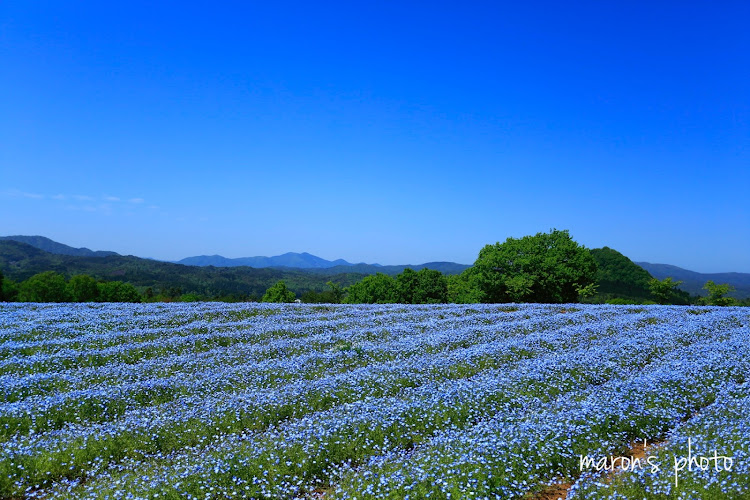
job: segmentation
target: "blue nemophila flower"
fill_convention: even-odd
[[[0,403],[1,468],[8,481],[0,484],[3,494],[87,497],[291,497],[318,490],[337,496],[461,497],[469,495],[505,498],[526,494],[558,477],[574,475],[576,453],[612,453],[640,434],[659,437],[718,400],[728,386],[741,384],[747,371],[747,314],[740,309],[706,308],[707,314],[693,315],[678,307],[559,306],[545,305],[335,306],[325,309],[303,306],[228,304],[62,305],[36,306],[8,304],[0,317],[0,378],[6,403]],[[732,477],[706,477],[709,487],[733,488]],[[733,435],[748,435],[745,427]]]

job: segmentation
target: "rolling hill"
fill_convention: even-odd
[[[76,248],[60,243],[54,241],[48,238],[41,236],[26,236],[17,235],[13,236],[1,236],[0,240],[9,240],[24,243],[36,248],[53,254],[74,256],[97,257],[104,257],[114,255],[120,255],[115,252],[109,251],[93,251],[87,248]]]
[[[619,298],[637,301],[649,300],[651,296],[648,284],[652,277],[648,272],[617,251],[605,246],[601,248],[589,250],[597,264],[598,299],[602,301],[614,298]]]
[[[266,289],[280,279],[285,280],[290,289],[299,294],[309,290],[324,291],[328,280],[346,287],[365,276],[379,272],[395,276],[408,267],[417,270],[424,268],[434,269],[446,274],[458,274],[471,266],[450,262],[432,262],[416,265],[383,266],[378,264],[352,264],[342,259],[331,261],[306,253],[288,253],[273,257],[254,257],[230,259],[218,255],[190,257],[177,262],[166,262],[132,256],[123,256],[111,251],[93,251],[87,248],[74,248],[41,236],[0,236],[0,268],[7,277],[16,281],[22,281],[39,272],[53,270],[68,277],[78,274],[87,274],[97,279],[129,282],[142,290],[151,286],[155,291],[172,289],[208,296],[239,294],[262,296]],[[698,273],[667,264],[635,263],[615,250],[604,247],[591,250],[599,268],[597,276],[599,298],[603,300],[616,297],[643,301],[650,296],[647,283],[652,276],[661,279],[668,277],[682,281],[680,289],[692,295],[706,295],[703,285],[709,280],[719,283],[728,283],[737,289],[731,296],[741,299],[750,297],[750,273]]]
[[[380,272],[391,275],[400,274],[406,267],[416,270],[427,268],[440,271],[445,274],[458,274],[471,266],[452,262],[430,262],[421,264],[391,265],[370,264],[362,263],[353,264],[341,259],[330,261],[305,252],[301,253],[288,252],[282,255],[271,257],[257,256],[259,257],[228,258],[218,255],[189,257],[175,262],[181,264],[199,266],[232,267],[239,266],[248,266],[258,268],[279,268],[304,269],[311,272],[326,273],[334,272],[339,273],[353,272],[363,274],[373,274]]]
[[[637,262],[637,264],[659,280],[663,279],[667,277],[671,277],[675,280],[683,281],[679,288],[693,295],[707,296],[707,291],[702,288],[707,281],[711,280],[717,283],[727,283],[733,286],[737,290],[727,295],[740,299],[742,299],[750,297],[750,273],[739,273],[735,272],[717,273],[700,273],[684,269],[676,266],[665,264],[656,264],[645,262]]]
[[[226,268],[231,267],[274,268],[284,270],[304,270],[326,275],[354,273],[361,274],[373,274],[380,272],[391,275],[398,274],[408,267],[417,270],[424,268],[434,269],[446,274],[458,274],[470,266],[451,262],[432,262],[414,265],[399,265],[383,266],[379,264],[369,264],[363,263],[353,264],[341,259],[330,261],[305,252],[300,253],[288,252],[281,255],[269,257],[264,256],[233,258],[227,258],[220,255],[189,257],[169,263],[189,266]],[[42,236],[0,236],[0,240],[9,240],[25,243],[35,248],[57,255],[92,257],[119,256],[117,252],[105,251],[93,251],[86,248],[74,248]]]
[[[342,286],[347,286],[361,279],[364,275],[353,273],[312,273],[297,269],[286,269],[238,267],[225,268],[189,266],[129,256],[114,255],[100,256],[78,256],[54,254],[17,241],[0,239],[0,267],[7,278],[17,281],[22,281],[37,273],[45,271],[55,271],[69,277],[78,274],[86,274],[100,280],[129,282],[141,290],[151,286],[154,291],[178,289],[183,293],[194,293],[210,297],[238,294],[260,297],[266,289],[279,280],[285,280],[290,289],[300,294],[308,290],[327,290],[326,282],[330,280]]]
[[[278,256],[268,257],[262,256],[238,258],[226,258],[220,255],[188,257],[175,262],[179,264],[198,266],[231,267],[247,266],[256,268],[277,267],[300,268],[308,269],[312,268],[319,269],[325,269],[337,266],[350,266],[353,265],[342,259],[331,261],[312,255],[306,252],[300,253],[289,252]]]

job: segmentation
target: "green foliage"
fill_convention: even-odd
[[[391,277],[382,273],[377,273],[374,275],[368,276],[347,288],[348,292],[345,303],[396,303],[398,300],[398,295],[396,281]]]
[[[332,303],[333,297],[329,291],[322,291],[308,290],[301,295],[300,300],[303,303]]]
[[[622,305],[638,305],[651,304],[655,304],[655,302],[648,300],[641,301],[637,300],[622,298],[612,298],[606,300],[605,304]]]
[[[438,271],[424,268],[416,272],[410,268],[406,268],[403,272],[396,277],[396,293],[398,302],[408,304],[443,303],[447,302],[447,279]]]
[[[301,302],[306,303],[326,303],[330,304],[337,303],[341,303],[344,293],[342,289],[338,284],[329,281],[326,283],[330,289],[322,291],[309,290],[301,295]]]
[[[293,291],[288,290],[285,281],[281,280],[266,290],[266,291],[262,298],[262,302],[285,303],[290,303],[295,301],[296,297]]]
[[[646,270],[634,263],[630,259],[614,249],[604,247],[602,248],[589,250],[596,263],[597,267],[596,282],[598,286],[597,293],[593,298],[593,302],[606,302],[610,304],[609,300],[619,298],[626,299],[627,303],[640,303],[651,298],[651,294],[648,284],[652,277]]]
[[[11,302],[16,301],[18,297],[19,288],[19,284],[13,280],[8,278],[4,276],[0,269],[0,302],[4,301]]]
[[[18,296],[18,300],[24,302],[64,302],[68,300],[66,292],[66,282],[64,276],[53,271],[46,271],[33,276],[21,283]]]
[[[66,283],[64,276],[53,271],[46,271],[36,274],[18,285],[11,281],[5,279],[3,294],[6,300],[18,300],[24,302],[91,302],[95,301],[114,302],[141,302],[141,297],[137,289],[131,284],[117,281],[97,283],[95,279],[87,275],[75,275]]]
[[[18,300],[18,296],[20,289],[20,285],[12,279],[5,278],[2,285],[0,292],[3,301],[13,302]]]
[[[423,268],[417,272],[418,280],[418,285],[412,298],[412,303],[416,304],[431,303],[447,303],[447,279],[441,272],[433,269]]]
[[[413,303],[412,299],[418,286],[418,279],[417,272],[410,268],[406,268],[403,272],[396,276],[396,301],[400,303],[406,303],[408,304]]]
[[[183,293],[182,287],[170,287],[170,288],[162,290],[161,295],[166,298],[172,300],[177,300]]]
[[[721,306],[727,306],[736,305],[737,301],[731,297],[725,297],[725,295],[735,290],[730,284],[717,284],[713,281],[709,279],[702,288],[708,291],[709,295],[705,300],[708,305]]]
[[[655,277],[661,279],[668,276],[674,279],[683,281],[679,288],[697,299],[701,296],[706,296],[708,295],[704,286],[707,280],[711,280],[717,283],[726,283],[737,288],[730,295],[738,299],[746,298],[750,298],[750,273],[698,273],[667,264],[657,264],[643,263],[643,267],[647,270]]]
[[[66,292],[69,299],[74,302],[91,302],[99,300],[99,289],[95,279],[87,275],[76,275],[69,280],[66,286]]]
[[[634,300],[621,298],[614,298],[610,299],[607,299],[605,303],[607,304],[618,305],[634,305],[638,304],[638,302]]]
[[[130,283],[141,291],[151,286],[154,298],[145,300],[178,300],[183,293],[191,293],[224,301],[258,301],[267,289],[279,280],[284,280],[290,290],[300,293],[310,290],[323,290],[328,280],[344,287],[359,281],[364,275],[345,268],[346,272],[323,270],[284,270],[268,268],[258,269],[246,267],[221,268],[197,267],[143,259],[137,257],[113,255],[104,257],[60,255],[48,253],[26,244],[8,240],[0,240],[0,266],[4,271],[6,280],[22,281],[39,272],[53,270],[67,276],[86,274],[99,281],[117,280]],[[179,289],[180,293],[170,293]]]
[[[677,287],[683,281],[673,281],[671,277],[668,277],[661,281],[653,277],[648,283],[651,294],[655,301],[659,304],[667,304],[671,303]]]
[[[204,298],[197,294],[193,293],[188,293],[180,296],[179,299],[180,302],[198,302],[204,300],[202,299]]]
[[[332,303],[341,303],[344,295],[344,292],[341,286],[331,281],[329,281],[325,284],[330,287],[330,291],[333,300]]]
[[[520,239],[508,238],[503,244],[486,245],[481,251],[474,265],[477,273],[477,284],[480,291],[482,302],[492,303],[507,302],[571,303],[579,301],[579,292],[595,282],[596,274],[596,263],[587,249],[572,240],[567,230],[553,230],[549,233],[539,233],[534,236],[526,236]]]
[[[261,298],[254,294],[232,293],[234,294],[220,295],[215,297],[211,300],[222,302],[232,303],[245,302],[259,302]]]
[[[583,300],[588,299],[594,297],[597,293],[598,288],[598,284],[592,283],[581,287],[577,287],[578,297],[579,295],[579,300]]]
[[[18,284],[12,280],[4,276],[0,268],[0,302],[5,301],[11,302],[17,300],[18,290]]]
[[[447,277],[447,302],[464,304],[481,302],[481,293],[478,286],[478,274],[476,268],[472,267],[467,269],[458,275],[451,275]]]
[[[129,302],[136,303],[141,302],[141,297],[136,288],[132,284],[117,281],[98,283],[100,300],[104,302]]]

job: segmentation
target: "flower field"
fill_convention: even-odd
[[[0,498],[41,498],[548,498],[555,484],[571,498],[750,498],[750,308],[578,305],[302,305],[193,303],[189,304],[0,304]],[[596,471],[600,457],[630,456],[634,441],[649,441],[648,457],[628,471]]]

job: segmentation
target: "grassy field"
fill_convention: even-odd
[[[575,305],[316,305],[194,303],[190,304],[0,304],[0,497],[7,498],[547,498],[750,498],[750,308]],[[649,445],[639,455],[635,448],[645,439]]]

